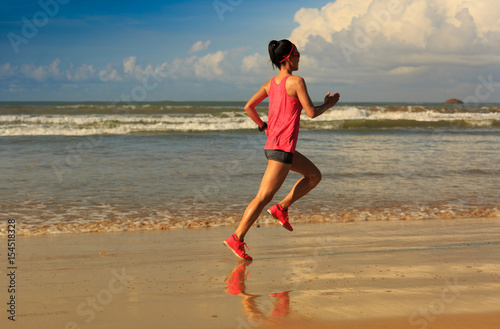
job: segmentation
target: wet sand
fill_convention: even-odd
[[[254,227],[246,237],[254,260],[250,263],[239,262],[221,243],[232,232],[233,228],[221,228],[143,232],[17,237],[16,304],[16,322],[7,320],[8,313],[4,311],[0,321],[2,328],[65,328],[272,328],[286,326],[292,328],[498,328],[500,317],[500,219],[463,219],[389,222],[365,222],[294,225],[294,233],[277,226]],[[6,268],[6,246],[0,252],[2,268]],[[4,306],[9,298],[5,287],[0,294]],[[6,286],[7,280],[4,276],[2,286]],[[4,247],[7,239],[0,239]]]

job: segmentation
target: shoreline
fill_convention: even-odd
[[[275,328],[285,326],[292,328],[379,328],[383,327],[414,328],[445,328],[446,324],[458,322],[464,327],[472,322],[475,328],[491,328],[491,321],[498,323],[500,304],[498,293],[500,286],[500,221],[496,219],[473,218],[460,220],[400,221],[332,224],[296,224],[292,233],[274,225],[251,229],[246,239],[254,262],[240,263],[221,243],[232,231],[232,227],[212,229],[119,232],[112,234],[72,234],[17,237],[17,315],[15,324],[7,320],[7,313],[0,321],[17,328],[37,328],[41,322],[47,328],[157,328],[163,326],[179,328]],[[5,289],[0,295],[4,302],[7,297]],[[4,247],[0,257],[6,258]]]
[[[120,221],[114,220],[105,220],[93,221],[89,223],[48,223],[40,226],[39,223],[28,224],[28,228],[22,228],[17,230],[17,236],[27,237],[90,234],[138,232],[153,232],[200,229],[217,229],[234,227],[239,222],[239,217],[234,216],[235,219],[228,222],[222,222],[218,221],[212,225],[211,220],[204,219],[200,220],[179,221],[173,224],[168,221],[156,221],[152,220],[140,221],[134,221],[129,219]],[[385,222],[424,221],[446,220],[453,221],[468,220],[472,218],[477,220],[488,219],[500,219],[499,209],[495,209],[477,210],[473,212],[476,216],[458,216],[455,214],[443,211],[440,217],[413,218],[406,216],[399,217],[393,216],[375,218],[353,219],[352,214],[348,213],[344,214],[342,219],[334,218],[318,218],[319,215],[311,214],[305,215],[295,214],[293,225],[340,224],[352,223]],[[264,213],[253,226],[269,227],[278,226]],[[0,239],[7,237],[7,226],[0,228]],[[8,219],[15,216],[7,216]]]

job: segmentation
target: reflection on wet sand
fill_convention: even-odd
[[[253,263],[249,262],[238,261],[232,270],[228,272],[228,274],[225,280],[226,283],[226,287],[225,291],[229,294],[240,296],[242,297],[241,302],[243,306],[243,309],[248,319],[254,323],[259,322],[271,321],[274,322],[281,318],[286,318],[290,313],[290,298],[289,293],[292,291],[285,291],[276,293],[272,293],[267,296],[271,297],[271,301],[267,300],[261,295],[251,294],[247,292],[247,288],[246,281],[248,280],[250,272],[247,268]]]

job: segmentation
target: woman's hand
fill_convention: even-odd
[[[340,97],[339,93],[336,93],[332,95],[330,95],[330,92],[328,92],[324,99],[324,102],[328,107],[329,108],[333,107],[338,101]]]

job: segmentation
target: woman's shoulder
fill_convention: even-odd
[[[261,88],[265,89],[268,92],[271,85],[271,83],[272,79],[275,79],[273,78],[271,79],[269,80],[264,83]]]
[[[288,77],[288,79],[296,81],[304,81],[304,78],[299,75],[291,75],[291,73]]]
[[[294,86],[305,85],[305,81],[303,77],[300,76],[290,75],[287,80],[287,86]]]
[[[288,81],[295,83],[299,83],[304,82],[304,78],[300,76],[295,75],[291,75],[289,76],[288,77]]]

